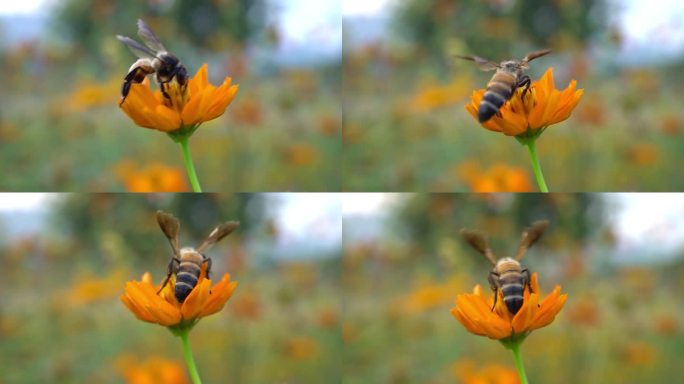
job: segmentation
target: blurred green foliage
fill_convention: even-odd
[[[451,194],[419,195],[410,199],[395,212],[394,223],[398,226],[396,232],[409,239],[413,239],[416,243],[426,247],[422,252],[437,253],[444,238],[456,236],[462,228],[476,229],[484,232],[505,232],[505,239],[496,238],[501,234],[491,233],[492,244],[505,245],[510,242],[506,238],[514,238],[525,228],[536,220],[549,220],[553,225],[547,232],[558,232],[567,236],[566,241],[581,243],[592,240],[591,235],[602,226],[606,209],[604,197],[599,194],[553,194],[527,193],[523,194],[505,194],[489,196],[485,194],[469,194],[467,199],[461,194]],[[515,249],[501,249],[506,252],[513,252]],[[507,243],[501,244],[502,240]]]
[[[103,41],[113,38],[109,31],[115,30],[119,34],[137,38],[136,21],[141,18],[145,20],[159,36],[175,36],[165,45],[170,49],[173,45],[182,44],[198,48],[225,49],[228,44],[241,47],[248,41],[264,31],[268,21],[266,2],[262,0],[181,0],[166,2],[126,0],[114,2],[103,0],[90,1],[86,0],[66,0],[58,3],[54,13],[53,22],[55,30],[59,32],[71,43],[77,43],[79,48],[102,55]]]
[[[563,44],[585,45],[597,32],[605,28],[605,0],[560,1],[552,2],[540,0],[524,1],[441,0],[435,1],[409,0],[398,3],[395,11],[394,26],[397,35],[407,38],[415,48],[439,59],[443,58],[454,40],[465,44],[470,52],[480,56],[495,59],[501,57],[513,57],[519,54],[517,46],[521,44],[540,48],[547,47],[559,47]],[[450,52],[463,54],[466,52]]]
[[[51,235],[79,239],[75,244],[82,250],[100,250],[90,255],[90,261],[101,266],[107,266],[107,256],[111,256],[107,251],[106,244],[112,235],[125,242],[133,253],[127,256],[131,261],[146,263],[150,255],[159,254],[160,248],[170,254],[170,248],[166,248],[166,241],[159,229],[154,214],[160,209],[171,213],[181,221],[181,238],[191,240],[182,242],[196,247],[216,225],[222,222],[234,220],[242,224],[230,237],[242,238],[242,234],[265,229],[252,227],[265,220],[266,201],[263,194],[178,194],[140,195],[139,198],[127,199],[125,194],[94,194],[89,198],[80,198],[75,195],[57,201],[50,217],[50,227],[56,229]]]

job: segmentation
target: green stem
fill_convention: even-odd
[[[193,384],[201,384],[201,380],[195,364],[192,352],[190,346],[188,338],[189,330],[184,330],[178,333],[178,335],[182,340],[184,357],[189,370],[189,371]]]
[[[521,384],[528,384],[528,382],[525,371],[521,356],[520,349],[521,342],[515,342],[510,345],[509,349],[513,352],[515,364],[517,369]]]
[[[192,158],[190,151],[187,136],[176,141],[181,145],[185,165],[192,188],[194,192],[202,192],[195,170],[193,163]]]
[[[531,159],[532,165],[536,180],[541,192],[549,192],[548,188],[545,182],[544,178],[538,158],[536,150],[536,138],[532,138],[524,141],[523,143],[527,148]]]

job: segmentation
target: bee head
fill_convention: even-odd
[[[170,53],[166,52],[162,52],[158,54],[158,57],[163,64],[166,65],[171,66],[175,66],[179,63],[179,59],[174,55]]]
[[[157,55],[157,60],[155,60],[155,64],[157,64],[157,68],[155,68],[161,76],[172,76],[174,71],[180,64],[180,60],[174,55],[170,53],[166,52],[162,52]]]
[[[517,70],[519,66],[519,63],[516,61],[511,61],[506,61],[501,63],[501,67],[505,70],[511,72],[513,72]]]

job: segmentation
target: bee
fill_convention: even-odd
[[[480,123],[486,122],[494,115],[501,117],[500,109],[512,96],[515,91],[520,87],[525,87],[522,94],[523,98],[531,85],[531,78],[523,72],[529,68],[528,63],[537,58],[551,53],[551,50],[546,49],[530,53],[521,60],[509,60],[498,63],[481,58],[477,56],[467,56],[455,55],[459,58],[467,60],[474,61],[479,68],[484,71],[488,71],[497,70],[487,85],[486,91],[478,109],[478,119]]]
[[[198,248],[187,247],[179,248],[180,221],[172,215],[159,210],[156,215],[157,221],[162,231],[167,238],[173,250],[174,255],[168,265],[168,270],[167,275],[161,286],[157,294],[166,286],[172,274],[175,274],[176,278],[174,292],[176,299],[181,303],[185,300],[197,283],[204,263],[206,263],[206,278],[210,278],[210,272],[212,264],[212,260],[203,253],[216,243],[235,230],[240,224],[235,221],[231,221],[218,225],[206,238]]]
[[[506,257],[497,260],[489,246],[487,240],[481,233],[465,229],[461,230],[461,235],[469,245],[487,258],[494,267],[489,273],[488,280],[491,288],[494,292],[494,303],[492,307],[492,312],[496,305],[499,289],[503,294],[503,300],[510,313],[515,314],[519,311],[523,303],[523,293],[526,286],[532,292],[530,281],[530,273],[528,269],[522,267],[519,261],[526,254],[527,250],[539,240],[548,226],[548,221],[544,220],[540,220],[535,222],[523,232],[521,240],[516,254],[514,258]]]
[[[117,39],[126,45],[139,59],[133,63],[124,79],[121,92],[122,98],[120,103],[120,107],[125,100],[129,92],[132,83],[142,83],[145,78],[149,75],[156,74],[155,78],[160,87],[161,91],[165,98],[170,99],[170,97],[166,91],[165,85],[175,79],[178,84],[183,88],[187,85],[188,79],[187,70],[176,56],[168,52],[157,36],[143,20],[139,19],[137,23],[138,29],[138,34],[146,45],[144,45],[128,37],[117,35]]]

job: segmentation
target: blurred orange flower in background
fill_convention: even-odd
[[[549,126],[566,120],[579,102],[583,94],[584,89],[576,90],[576,81],[572,80],[567,88],[561,91],[555,88],[553,77],[553,68],[549,68],[538,81],[534,81],[523,99],[522,95],[523,91],[522,87],[518,88],[509,101],[504,104],[500,110],[501,117],[495,115],[481,125],[488,130],[502,133],[508,136],[516,136],[530,134],[538,134]],[[471,103],[466,105],[466,110],[477,120],[479,106],[484,96],[485,88],[472,92]]]
[[[260,101],[261,100],[257,95],[251,94],[246,97],[242,96],[240,104],[235,106],[231,115],[235,121],[243,124],[256,126],[261,125],[264,118],[264,111]]]
[[[477,368],[472,360],[461,360],[451,365],[450,370],[459,383],[466,384],[520,384],[517,372],[513,369],[502,365],[489,363]]]
[[[103,83],[100,81],[84,81],[77,84],[71,94],[67,95],[66,100],[64,104],[68,110],[78,111],[102,105],[107,105],[119,99],[117,93],[121,86],[121,80],[118,78],[112,78]]]
[[[186,376],[183,366],[180,362],[159,357],[152,357],[141,361],[137,358],[131,355],[124,355],[117,359],[116,365],[127,383],[132,384],[187,384],[189,381]]]
[[[223,84],[217,87],[208,82],[207,65],[205,63],[189,81],[187,86],[182,88],[174,81],[168,84],[167,93],[171,100],[163,97],[160,90],[152,91],[147,78],[142,84],[133,83],[130,92],[121,106],[122,110],[138,125],[142,127],[168,132],[178,131],[182,128],[194,131],[201,123],[215,119],[223,114],[234,98],[238,90],[238,85],[231,85],[232,80],[229,76],[225,78]]]
[[[245,292],[232,302],[231,310],[236,316],[236,317],[254,320],[258,319],[261,317],[263,310],[263,304],[261,298],[256,294],[252,292]]]
[[[307,336],[293,336],[286,340],[283,346],[283,351],[287,357],[297,360],[306,360],[315,357],[319,352],[319,345],[315,339]]]
[[[620,353],[623,360],[630,365],[649,365],[657,358],[657,350],[649,343],[641,341],[633,341],[621,349]]]
[[[661,152],[659,148],[653,144],[647,143],[637,143],[627,150],[626,155],[629,162],[635,165],[640,166],[649,166],[653,165],[657,163],[660,157]]]
[[[573,305],[568,310],[568,317],[570,321],[576,325],[589,327],[598,325],[600,319],[599,308],[596,302],[590,297],[584,297],[573,301],[575,301]]]
[[[529,192],[535,190],[526,171],[519,167],[511,166],[504,163],[497,163],[486,169],[481,168],[476,162],[467,161],[457,166],[455,171],[460,178],[469,184],[470,190],[477,193],[492,192]]]
[[[499,340],[514,337],[524,337],[532,331],[550,324],[562,308],[567,298],[567,294],[560,294],[561,287],[557,285],[547,297],[540,301],[540,291],[537,279],[537,273],[533,273],[530,280],[531,292],[529,287],[525,287],[523,305],[515,315],[510,313],[503,300],[503,294],[501,290],[496,291],[499,296],[493,311],[492,309],[493,297],[484,298],[482,288],[479,284],[475,286],[472,294],[459,294],[456,299],[456,307],[452,308],[451,313],[468,331],[474,334]]]
[[[187,191],[188,187],[185,176],[181,170],[177,168],[169,166],[159,162],[152,162],[142,167],[136,165],[130,161],[123,161],[115,166],[115,172],[125,185],[127,192],[178,192]]]
[[[470,79],[466,76],[462,76],[454,79],[451,83],[444,85],[425,85],[420,88],[413,97],[409,106],[411,110],[418,112],[428,112],[439,108],[446,107],[459,103],[462,99],[466,97],[468,91],[471,87]]]
[[[237,282],[230,282],[230,275],[225,273],[220,282],[211,287],[211,280],[206,278],[205,268],[204,266],[197,284],[182,303],[178,302],[174,293],[175,275],[172,275],[168,282],[161,291],[157,294],[160,287],[152,285],[151,276],[148,272],[144,274],[141,281],[130,281],[126,283],[125,293],[119,298],[138,319],[146,322],[155,323],[171,328],[191,326],[202,318],[213,314],[221,310],[232,295],[237,286]]]
[[[120,292],[120,283],[128,273],[126,269],[119,268],[114,270],[106,276],[101,277],[90,275],[83,275],[77,276],[72,286],[65,292],[60,292],[61,299],[67,303],[73,305],[83,305],[98,301],[116,297]]]
[[[677,135],[681,130],[683,124],[681,120],[678,115],[674,114],[669,114],[662,118],[661,125],[661,131],[666,134],[673,135]]]
[[[451,301],[452,297],[454,291],[458,291],[462,284],[462,279],[456,278],[442,284],[438,284],[433,282],[424,283],[416,287],[407,295],[401,299],[401,306],[403,310],[409,313],[417,313],[428,310],[441,307]]]
[[[316,148],[309,144],[304,143],[302,144],[295,144],[289,147],[284,150],[283,157],[286,162],[291,165],[298,166],[306,166],[314,164],[319,157],[319,153]]]

